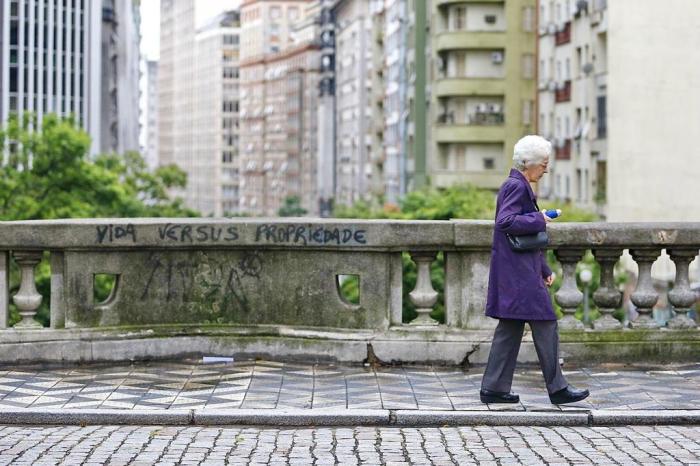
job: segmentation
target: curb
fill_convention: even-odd
[[[97,409],[75,409],[16,408],[18,409],[0,409],[0,424],[14,425],[18,424],[27,425],[187,425],[192,424],[192,410],[173,409],[165,410],[143,410]]]
[[[17,408],[13,409],[0,409],[0,425],[187,425],[210,426],[243,425],[298,427],[321,426],[384,426],[388,427],[471,426],[583,426],[670,425],[700,425],[700,410],[625,410],[537,411],[467,411],[359,409],[206,409],[131,410],[119,409],[57,409]]]

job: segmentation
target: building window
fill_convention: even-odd
[[[522,54],[522,77],[525,79],[534,79],[535,58],[533,54]]]
[[[239,72],[238,68],[232,67],[224,67],[223,70],[223,77],[226,78],[238,78],[239,76]]]
[[[233,152],[231,151],[223,151],[222,156],[222,162],[225,163],[229,163],[233,162]]]
[[[597,99],[597,130],[598,138],[602,139],[607,137],[607,127],[606,104],[606,96],[598,96]]]
[[[288,10],[288,17],[290,21],[293,21],[298,19],[299,17],[299,9],[296,7],[290,7]]]
[[[281,16],[281,7],[277,6],[272,6],[274,7],[271,7],[269,12],[270,14],[270,18],[274,20],[275,19],[279,19]]]
[[[228,34],[223,36],[223,44],[228,45],[237,45],[239,42],[239,36],[235,35]]]
[[[532,124],[533,111],[534,105],[532,100],[524,100],[522,108],[522,119],[523,125],[527,126]]]
[[[533,32],[535,28],[535,15],[534,11],[535,11],[534,7],[528,6],[530,7],[524,7],[522,11],[522,26],[524,32]],[[541,16],[544,17],[544,12]],[[544,9],[544,5],[542,8]]]
[[[483,165],[485,170],[491,170],[495,168],[495,162],[493,158],[484,158],[483,161]]]
[[[462,6],[457,6],[452,9],[452,30],[462,30],[466,28],[466,7]]]

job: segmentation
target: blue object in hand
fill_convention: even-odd
[[[560,216],[562,212],[561,209],[550,209],[545,211],[545,216],[546,214],[549,218],[554,219]]]

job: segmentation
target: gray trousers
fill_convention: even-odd
[[[495,331],[487,365],[482,380],[481,388],[498,392],[510,392],[518,354],[526,321],[520,320],[500,319]],[[539,362],[546,384],[547,389],[550,394],[569,386],[561,371],[558,352],[559,342],[557,321],[534,321],[527,321],[530,326]]]

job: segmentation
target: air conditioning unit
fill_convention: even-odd
[[[497,51],[499,52],[492,52],[491,55],[491,60],[493,64],[499,64],[503,63],[504,57],[504,56],[503,52]]]

